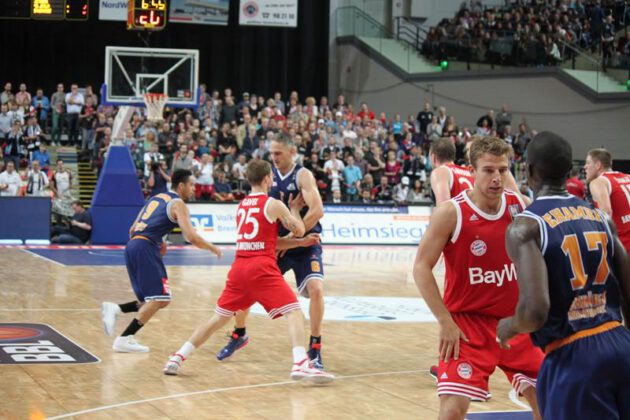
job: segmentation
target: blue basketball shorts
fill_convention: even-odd
[[[133,290],[139,301],[168,301],[172,298],[166,270],[160,255],[160,248],[154,242],[139,238],[130,240],[125,247],[125,258],[126,266]]]
[[[546,355],[539,373],[537,385],[537,398],[543,419],[563,420],[586,419],[606,420],[611,419],[630,419],[630,332],[621,325],[606,331],[578,339],[554,350]]]
[[[313,279],[323,281],[324,277],[322,253],[322,249],[321,245],[315,245],[307,248],[299,248],[294,250],[290,250],[287,254],[278,260],[278,265],[282,274],[290,270],[294,271],[298,292],[298,294],[308,298],[309,296],[307,288],[308,283]]]

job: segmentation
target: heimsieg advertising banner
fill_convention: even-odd
[[[394,245],[416,245],[426,230],[430,215],[430,207],[410,206],[398,206],[394,207],[384,206],[364,206],[324,205],[325,217],[321,220],[322,228],[322,244],[371,244]],[[236,204],[190,204],[190,209],[192,224],[204,238],[210,241],[220,243],[236,243]]]

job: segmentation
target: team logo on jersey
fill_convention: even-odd
[[[471,243],[470,250],[473,255],[478,256],[483,256],[487,251],[487,247],[486,243],[482,240],[478,239]]]
[[[469,364],[465,362],[462,362],[458,364],[457,368],[457,372],[460,377],[464,379],[470,379],[472,376],[473,370],[470,364]]]
[[[311,261],[311,271],[315,272],[319,272],[321,271],[321,267],[319,262],[317,261]]]

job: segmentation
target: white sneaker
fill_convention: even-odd
[[[116,338],[114,342],[112,347],[114,351],[118,352],[127,353],[144,353],[149,352],[149,347],[139,344],[135,339],[133,335],[127,336],[120,336]]]
[[[167,375],[178,375],[179,370],[181,366],[186,359],[179,354],[175,353],[175,354],[171,355],[169,359],[163,369],[163,373]]]
[[[101,311],[103,325],[106,336],[112,336],[114,329],[117,315],[122,313],[120,308],[117,304],[109,302],[103,302],[102,305],[102,313]]]
[[[324,371],[314,367],[309,359],[305,358],[302,362],[294,363],[290,376],[294,380],[298,381],[304,379],[314,384],[321,385],[332,382],[334,379],[333,375]]]

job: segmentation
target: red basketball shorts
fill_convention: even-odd
[[[270,318],[274,319],[294,310],[300,310],[300,306],[295,294],[284,279],[274,259],[269,257],[254,257],[252,258],[236,258],[228,274],[228,279],[221,295],[218,300],[215,312],[222,316],[232,316],[236,311],[248,308],[257,302],[261,304],[267,312]]]
[[[497,366],[503,371],[514,388],[519,394],[529,386],[536,387],[536,379],[544,357],[542,351],[533,344],[528,334],[522,334],[515,337],[509,342],[511,348],[506,350],[500,348],[496,340],[496,329],[498,322],[498,318],[468,314],[451,314],[455,322],[470,342],[460,341],[460,352],[458,360],[454,360],[451,355],[447,364],[441,359],[438,366],[438,395],[457,395],[464,396],[477,401],[486,401],[490,396],[488,385],[489,378]]]

